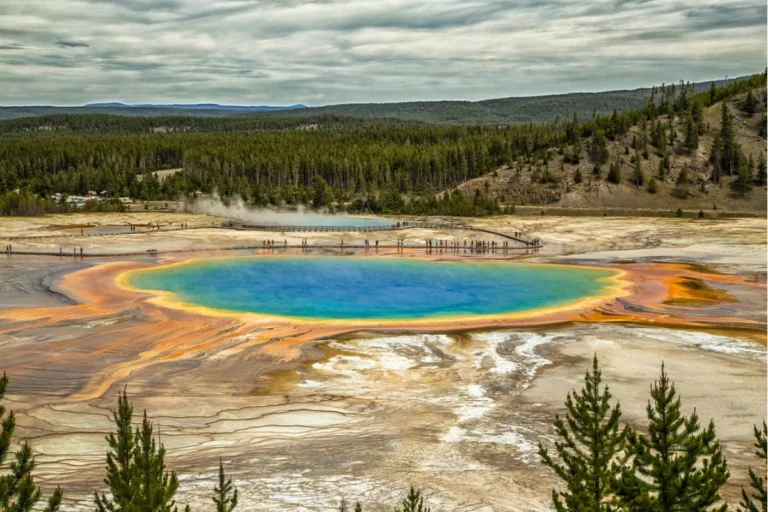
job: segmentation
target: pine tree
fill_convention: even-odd
[[[620,429],[621,408],[618,403],[611,408],[610,402],[612,397],[607,385],[601,389],[602,378],[597,358],[593,358],[592,372],[587,371],[584,380],[584,386],[580,393],[574,390],[568,394],[565,404],[567,409],[565,419],[556,416],[554,424],[557,433],[561,440],[555,443],[555,450],[561,462],[555,462],[543,445],[539,443],[539,453],[545,465],[549,466],[565,484],[566,490],[562,492],[552,491],[555,509],[559,512],[606,512],[612,510],[605,500],[610,494],[610,475],[617,470],[625,441],[626,429]]]
[[[362,512],[363,510],[363,508],[360,502],[358,500],[355,505],[354,512]]]
[[[642,167],[639,162],[638,162],[633,173],[632,182],[635,186],[640,187],[644,184],[645,180],[645,175],[642,170]]]
[[[174,497],[179,485],[175,472],[166,473],[164,460],[165,450],[162,444],[157,444],[153,435],[153,425],[148,419],[145,411],[141,427],[136,432],[137,441],[133,464],[132,485],[136,490],[134,494],[134,503],[141,511],[168,512],[176,510]]]
[[[768,427],[764,420],[762,430],[754,425],[754,434],[756,441],[755,446],[757,449],[755,453],[762,460],[762,469],[759,473],[755,473],[750,466],[749,470],[750,484],[752,490],[751,497],[743,487],[742,490],[742,499],[739,510],[741,512],[768,512],[768,491],[764,477],[768,463]]]
[[[165,450],[162,444],[157,444],[153,435],[153,427],[145,412],[141,426],[133,429],[131,424],[133,412],[133,407],[128,400],[124,389],[118,400],[118,408],[112,413],[118,432],[111,432],[106,438],[110,450],[107,454],[107,475],[104,481],[110,489],[111,497],[101,494],[95,493],[94,498],[97,512],[176,512],[174,496],[178,486],[178,478],[174,472],[166,473],[164,460]]]
[[[655,179],[651,177],[648,183],[647,190],[649,193],[653,194],[657,193],[658,189],[657,183]]]
[[[605,133],[601,130],[597,130],[593,136],[589,148],[589,155],[592,161],[598,166],[603,164],[607,161],[609,156],[606,142]]]
[[[621,179],[620,170],[620,165],[618,160],[610,165],[609,172],[607,176],[607,181],[616,184],[620,183]]]
[[[131,423],[133,411],[133,406],[128,401],[125,389],[119,397],[117,410],[113,411],[113,418],[117,428],[117,432],[111,432],[106,438],[110,450],[107,454],[107,472],[104,482],[109,488],[112,495],[111,500],[102,494],[95,493],[94,497],[98,512],[115,511],[131,511],[134,490],[132,486],[132,476],[135,447],[135,438]]]
[[[0,510],[7,512],[29,512],[34,509],[42,494],[40,489],[36,486],[32,473],[35,467],[35,460],[30,446],[25,441],[15,455],[15,459],[10,465],[10,473],[0,477]],[[15,417],[12,411],[5,417],[6,408],[0,403],[0,417],[2,424],[0,435],[0,467],[5,461],[15,428]],[[59,510],[63,494],[59,487],[52,494],[43,510],[47,512],[55,512]],[[4,398],[9,380],[5,372],[0,380],[0,402]]]
[[[752,185],[754,180],[753,171],[754,164],[746,161],[742,158],[739,166],[737,178],[733,183],[733,189],[742,197],[752,189]]]
[[[765,154],[761,151],[757,165],[756,180],[759,185],[765,186],[768,178],[768,170],[766,167],[766,158]]]
[[[746,97],[745,104],[745,109],[748,115],[751,116],[755,113],[757,108],[757,104],[755,96],[752,90],[749,90]]]
[[[690,184],[688,164],[684,163],[682,168],[676,180],[676,187],[680,189],[684,189]]]
[[[727,172],[730,177],[738,171],[741,158],[740,148],[736,142],[733,127],[733,120],[725,102],[723,102],[721,112],[721,129],[715,140],[715,144],[713,148],[713,157],[716,168],[718,167],[720,175]]]
[[[629,429],[627,440],[627,452],[632,462],[616,474],[613,484],[616,496],[616,502],[621,510],[629,512],[727,511],[727,505],[715,506],[720,500],[719,490],[729,477],[726,462],[716,437],[713,421],[706,429],[701,430],[696,412],[687,418],[681,411],[681,401],[662,364],[661,377],[651,387],[651,396],[647,408],[647,415],[649,420],[648,437]]]
[[[231,478],[227,479],[224,470],[222,463],[220,459],[219,472],[219,479],[218,484],[214,489],[214,495],[213,500],[216,505],[217,512],[231,512],[236,508],[238,501],[238,496],[237,489],[233,484]]]
[[[574,175],[574,183],[578,184],[582,182],[583,181],[583,177],[581,172],[580,169],[577,168],[576,172]]]
[[[669,153],[664,153],[662,160],[659,167],[659,172],[660,178],[663,182],[671,167],[671,164],[669,156]]]
[[[395,509],[395,512],[430,512],[430,508],[424,505],[424,498],[421,490],[411,486],[409,493],[403,501],[401,508]]]
[[[689,153],[694,152],[698,148],[699,140],[699,128],[691,115],[687,115],[685,121],[685,130],[684,145],[686,149]]]
[[[0,465],[3,464],[7,456],[11,441],[15,428],[15,416],[13,412],[9,412],[8,417],[5,416],[6,410],[5,406],[1,403],[3,398],[4,398],[9,380],[6,374],[4,373],[2,378],[0,378],[0,419],[2,422],[0,433]]]

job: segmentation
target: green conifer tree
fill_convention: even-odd
[[[430,512],[430,508],[424,505],[424,498],[421,490],[411,486],[408,494],[403,501],[401,508],[395,509],[395,512]]]
[[[626,430],[620,428],[621,409],[618,403],[612,407],[610,403],[612,397],[607,385],[601,389],[602,377],[597,358],[593,358],[592,372],[587,371],[584,380],[584,386],[580,393],[574,390],[568,394],[565,404],[567,410],[564,420],[557,415],[554,424],[557,433],[561,440],[555,443],[555,450],[561,462],[555,462],[545,447],[540,442],[539,453],[545,465],[551,467],[566,486],[564,492],[552,491],[554,505],[557,512],[607,512],[612,510],[606,500],[610,494],[611,475],[616,471],[621,462]]]
[[[741,512],[768,512],[768,490],[766,486],[766,481],[764,478],[768,464],[768,427],[765,421],[763,421],[762,431],[754,425],[754,434],[756,441],[755,446],[757,449],[755,453],[761,460],[762,464],[762,468],[759,473],[755,473],[751,467],[749,469],[750,485],[752,489],[752,495],[749,495],[746,490],[742,487],[742,499],[739,510]]]
[[[699,146],[699,128],[691,115],[687,115],[685,118],[685,140],[683,144],[685,145],[685,149],[690,153],[694,152]]]
[[[598,166],[604,164],[608,159],[609,155],[606,143],[605,133],[601,130],[597,130],[593,136],[589,148],[589,158]]]
[[[768,170],[766,164],[766,158],[765,154],[761,152],[757,165],[756,174],[756,180],[759,185],[765,186],[768,179]]]
[[[726,462],[717,439],[713,422],[705,429],[701,431],[696,411],[688,418],[681,413],[681,401],[662,364],[661,376],[651,387],[651,396],[647,408],[649,423],[647,437],[630,429],[627,438],[627,453],[631,460],[631,465],[622,467],[614,478],[615,501],[620,510],[628,512],[664,512],[713,511],[726,512],[726,504],[718,505],[720,499],[719,490],[729,477]]]
[[[32,473],[35,467],[35,460],[30,447],[25,441],[15,455],[15,460],[11,462],[9,474],[0,476],[0,511],[7,512],[29,512],[34,509],[42,494],[40,489],[36,486]],[[0,434],[0,467],[5,462],[15,428],[15,416],[12,411],[5,416],[6,408],[0,403],[0,419],[2,423]],[[47,512],[55,512],[59,510],[63,494],[59,487],[52,494],[43,510]],[[9,380],[5,372],[0,379],[0,402],[4,398]]]
[[[128,401],[125,389],[119,397],[117,410],[113,411],[113,418],[117,428],[117,432],[111,432],[106,438],[110,450],[107,454],[107,472],[104,482],[109,488],[112,495],[110,500],[103,494],[95,493],[94,497],[98,512],[115,511],[130,511],[133,497],[133,490],[131,486],[132,474],[132,466],[135,448],[135,438],[131,423],[133,411],[133,406]]]
[[[754,164],[750,164],[750,162],[746,161],[742,158],[740,163],[737,177],[732,185],[734,190],[742,197],[752,189],[754,179],[753,172]]]
[[[238,501],[238,494],[237,489],[233,484],[231,478],[227,478],[224,471],[223,464],[220,459],[218,484],[214,489],[214,495],[213,500],[216,505],[217,512],[231,512],[236,508]]]
[[[684,163],[682,168],[677,177],[676,182],[676,187],[680,189],[684,189],[690,184],[688,164]]]
[[[633,173],[632,178],[632,182],[635,186],[640,187],[644,184],[645,180],[645,175],[642,170],[642,167],[639,162],[638,162]]]
[[[136,490],[134,497],[135,503],[140,511],[169,512],[176,510],[174,497],[179,485],[175,472],[166,473],[164,460],[165,449],[162,443],[156,443],[153,433],[153,426],[147,417],[145,410],[141,427],[136,432],[136,449],[134,453],[132,485]]]
[[[747,114],[751,116],[756,112],[757,108],[757,104],[755,96],[752,90],[748,90],[745,102],[745,109]]]
[[[615,184],[619,184],[621,180],[620,167],[619,161],[617,160],[609,166],[609,172],[606,179],[610,182]]]
[[[164,460],[165,450],[162,444],[156,443],[153,434],[153,427],[145,412],[141,427],[133,429],[132,423],[133,408],[124,389],[118,400],[118,406],[112,415],[118,430],[105,437],[110,449],[107,455],[107,474],[103,482],[109,487],[111,496],[95,493],[94,498],[97,512],[177,512],[174,496],[178,486],[178,478],[174,472],[166,473]]]

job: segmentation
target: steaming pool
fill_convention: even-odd
[[[334,226],[355,227],[377,227],[392,226],[396,222],[389,219],[378,217],[366,217],[345,215],[325,214],[313,213],[309,214],[303,213],[286,213],[269,212],[259,214],[256,218],[240,219],[247,223],[251,224],[281,226],[301,226],[324,227]]]
[[[368,259],[329,257],[260,257],[202,260],[133,272],[127,275],[127,285],[137,289],[171,292],[177,301],[221,310],[310,319],[412,320],[456,316],[507,314],[566,304],[582,298],[604,294],[615,273],[611,270],[550,265],[486,262],[442,262],[385,258]]]

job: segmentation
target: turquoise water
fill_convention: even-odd
[[[249,219],[245,224],[264,225],[291,226],[311,226],[315,227],[328,226],[369,227],[374,227],[391,226],[396,222],[389,219],[378,217],[360,217],[345,215],[340,215],[309,213],[300,214],[298,213],[275,213],[272,212],[258,216],[256,219]]]
[[[600,293],[612,272],[607,270],[544,265],[530,265],[515,263],[440,262],[388,258],[255,257],[205,261],[138,272],[131,275],[130,284],[137,288],[169,291],[185,302],[225,310],[317,319],[350,319],[387,320],[418,319],[460,315],[482,315],[517,312],[565,303]]]
[[[324,215],[326,216],[313,215],[310,224],[306,225],[319,226],[350,226],[355,227],[359,226],[368,227],[376,226],[377,227],[394,225],[396,223],[385,218],[362,217],[357,217],[341,215]]]
[[[78,228],[70,229],[69,231],[76,234],[84,233],[85,234],[118,234],[131,232],[130,226],[106,225],[108,226],[94,226],[82,228]],[[141,226],[143,227],[137,227],[137,230],[144,230],[148,228]]]

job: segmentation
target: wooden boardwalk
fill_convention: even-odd
[[[501,254],[506,252],[542,248],[539,240],[526,238],[518,235],[458,224],[426,223],[384,226],[286,226],[264,225],[236,225],[229,223],[220,225],[149,229],[131,232],[105,233],[90,233],[62,235],[44,235],[9,237],[4,237],[3,240],[12,241],[66,238],[106,237],[155,234],[198,229],[214,229],[284,233],[299,232],[307,233],[318,232],[343,232],[370,233],[392,231],[402,231],[410,229],[443,229],[481,232],[520,243],[520,247],[492,247],[440,246],[408,243],[404,241],[403,245],[395,244],[366,245],[362,244],[328,244],[306,245],[287,244],[265,245],[247,245],[192,249],[173,249],[161,251],[152,249],[142,251],[110,252],[78,252],[31,250],[21,250],[7,249],[3,252],[8,255],[23,255],[67,257],[108,257],[131,256],[154,256],[160,253],[173,253],[215,251],[303,249],[394,249],[425,250],[429,253],[435,252],[444,253],[467,251],[474,253],[488,253]]]

